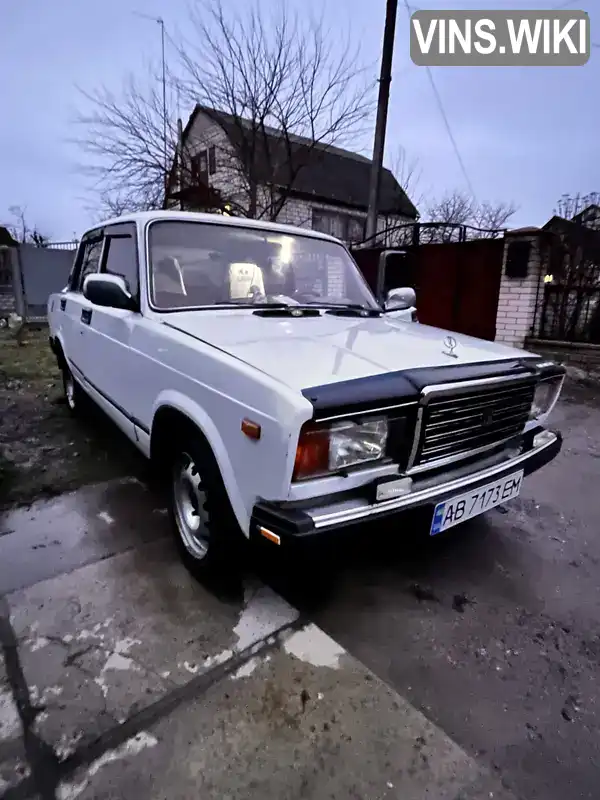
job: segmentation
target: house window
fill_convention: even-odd
[[[363,241],[365,232],[365,220],[362,218],[339,212],[326,211],[321,209],[312,209],[312,229],[328,234],[347,242]]]
[[[216,171],[216,148],[213,144],[208,150],[208,162],[209,174],[213,175]]]
[[[191,175],[193,181],[198,182],[207,183],[209,174],[211,175],[216,172],[216,146],[202,149],[191,158]]]

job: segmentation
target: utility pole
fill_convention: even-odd
[[[369,201],[366,228],[366,240],[373,239],[377,231],[378,202],[384,149],[391,75],[396,20],[398,0],[386,0],[386,14],[382,52],[377,111],[369,191]]]
[[[162,18],[157,18],[157,21],[161,27],[161,40],[162,62],[162,91],[163,113],[163,147],[164,169],[165,199],[166,200],[168,188],[168,167],[167,144],[167,119],[166,96],[166,72],[165,49],[165,26]]]
[[[161,51],[162,73],[162,105],[163,127],[163,156],[164,184],[165,200],[167,195],[168,185],[168,158],[167,135],[167,115],[166,92],[166,69],[165,46],[165,27],[164,20],[160,17],[156,17],[140,12],[135,11],[132,13],[141,18],[147,19],[158,23],[161,27]]]

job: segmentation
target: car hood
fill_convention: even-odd
[[[360,318],[325,315],[318,317],[286,318],[256,316],[253,312],[223,309],[215,312],[204,310],[172,313],[162,319],[164,323],[230,354],[293,388],[299,389],[420,367],[452,366],[513,359],[523,357],[525,351],[426,325],[387,318]],[[449,335],[457,342],[452,355],[448,355],[444,340]]]

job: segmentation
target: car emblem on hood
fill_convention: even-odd
[[[443,343],[446,350],[443,351],[443,354],[456,358],[459,356],[454,352],[457,346],[457,342],[455,338],[451,336],[447,336],[444,340]]]

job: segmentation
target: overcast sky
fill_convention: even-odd
[[[76,168],[81,156],[69,139],[74,135],[72,120],[81,104],[76,85],[89,89],[103,84],[116,91],[127,73],[144,74],[144,63],[160,54],[159,25],[135,16],[135,11],[162,16],[171,34],[185,27],[187,0],[4,0],[0,28],[0,222],[9,218],[8,207],[15,205],[26,207],[28,220],[57,241],[81,234],[92,220],[84,181]],[[510,201],[519,207],[513,226],[542,224],[550,217],[560,194],[600,190],[599,128],[600,48],[595,48],[586,66],[567,68],[434,68],[432,72],[478,201]],[[399,7],[386,149],[388,161],[402,145],[411,159],[417,159],[421,173],[418,194],[430,199],[455,188],[467,188],[425,71],[410,62],[408,16],[401,0]],[[313,0],[315,7],[324,7],[326,18],[334,31],[338,20],[345,20],[362,40],[363,60],[373,64],[373,77],[377,77],[386,0]],[[563,3],[519,2],[459,2],[419,2],[420,8],[549,8]],[[568,4],[590,12],[592,41],[600,42],[598,0]],[[356,148],[370,156],[371,141],[367,136]],[[312,0],[303,0],[301,7],[307,8]],[[228,0],[229,5],[246,0]]]

